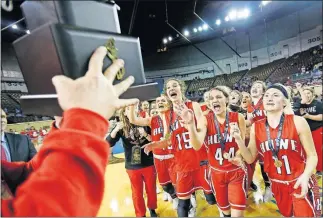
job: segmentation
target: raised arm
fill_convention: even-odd
[[[245,161],[249,164],[253,163],[256,159],[258,152],[256,146],[255,129],[254,124],[253,124],[250,131],[250,138],[248,147],[246,147],[244,140],[243,138],[238,136],[240,135],[235,136],[234,130],[235,129],[231,128],[232,134],[234,137],[239,147],[239,152]]]
[[[151,119],[153,118],[149,117],[143,118],[142,117],[138,117],[135,112],[135,107],[133,106],[128,107],[130,108],[129,115],[129,122],[135,125],[142,126],[150,126],[151,124]]]

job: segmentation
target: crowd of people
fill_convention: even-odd
[[[268,87],[263,81],[254,81],[249,92],[241,92],[225,86],[217,86],[212,88],[204,93],[204,103],[200,104],[186,99],[185,95],[185,83],[177,79],[169,79],[165,84],[163,94],[154,101],[150,108],[148,102],[142,102],[140,106],[131,106],[121,111],[122,117],[108,138],[108,142],[112,145],[121,137],[126,149],[126,168],[130,178],[136,215],[140,217],[145,215],[146,211],[144,206],[143,187],[146,187],[149,208],[151,216],[156,216],[156,193],[152,191],[157,184],[147,183],[146,177],[155,178],[150,166],[154,164],[159,183],[168,194],[172,196],[173,208],[177,208],[177,212],[180,217],[195,216],[196,204],[193,199],[196,190],[202,190],[209,205],[217,206],[222,216],[242,216],[246,206],[247,193],[249,189],[256,191],[260,188],[252,181],[255,169],[255,165],[259,163],[265,185],[264,202],[268,202],[275,196],[278,208],[283,216],[316,216],[320,214],[320,197],[316,177],[321,175],[322,169],[322,103],[316,100],[316,96],[312,88],[296,83],[296,89],[278,84],[273,84]],[[134,145],[144,147],[144,151],[138,152],[138,157],[141,161],[138,169],[129,169],[133,160]],[[133,181],[133,175],[137,175],[141,180]],[[116,136],[114,132],[118,132],[121,136]],[[148,174],[142,173],[149,170]]]
[[[120,95],[127,90],[134,81],[133,76],[116,85],[112,85],[118,70],[125,65],[122,60],[117,60],[102,74],[103,60],[107,52],[104,47],[99,47],[92,56],[87,74],[80,79],[72,80],[64,76],[54,76],[53,83],[57,92],[59,104],[64,111],[63,116],[55,120],[38,153],[33,155],[28,159],[13,161],[8,156],[12,155],[12,149],[2,146],[1,158],[2,196],[1,216],[96,216],[103,197],[104,187],[104,174],[107,166],[110,146],[114,146],[118,140],[122,140],[125,151],[125,166],[131,185],[133,204],[136,216],[143,218],[146,214],[144,187],[147,195],[147,206],[152,217],[156,217],[157,202],[156,185],[157,178],[164,191],[169,194],[179,217],[195,216],[196,202],[193,201],[196,190],[202,190],[209,206],[217,208],[223,217],[242,217],[247,207],[247,193],[249,189],[256,190],[260,188],[252,182],[256,164],[260,165],[266,188],[263,199],[269,202],[274,195],[280,212],[284,216],[321,216],[321,202],[318,185],[316,180],[322,171],[322,103],[317,101],[313,89],[296,83],[296,92],[291,88],[276,83],[268,87],[263,81],[254,81],[249,91],[232,90],[225,86],[210,87],[204,94],[203,104],[188,100],[185,96],[186,87],[183,81],[176,79],[169,79],[165,84],[163,93],[153,102],[141,102],[140,107],[137,99],[119,99]],[[109,130],[109,121],[114,115],[117,122],[115,127]]]

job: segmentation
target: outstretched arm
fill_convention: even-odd
[[[130,108],[129,117],[129,122],[135,125],[142,126],[150,126],[151,124],[151,117],[141,118],[143,117],[138,117],[135,113],[135,107],[133,106],[128,107]]]

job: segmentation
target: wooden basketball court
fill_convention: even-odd
[[[124,167],[124,163],[109,164],[105,175],[106,183],[104,196],[101,207],[98,214],[99,217],[134,217],[135,215],[132,202],[130,181]],[[248,206],[245,212],[245,216],[250,217],[260,216],[277,217],[281,217],[274,199],[269,203],[255,204],[252,192],[249,190]],[[199,190],[197,193],[197,204],[198,204],[196,216],[201,217],[215,217],[219,216],[218,209],[214,206],[209,206],[206,201],[202,199],[203,193]],[[176,217],[177,215],[176,211],[172,209],[172,204],[162,199],[163,194],[161,192],[158,196],[158,207],[156,211],[159,217]],[[259,178],[261,177],[259,166],[256,170],[256,174]],[[322,194],[322,177],[320,177],[319,182],[320,189]],[[122,155],[117,155],[117,157],[123,157],[123,153]],[[149,212],[147,212],[145,216],[149,216]]]

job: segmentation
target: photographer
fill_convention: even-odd
[[[119,140],[121,137],[125,152],[125,167],[131,183],[132,197],[134,205],[135,213],[137,217],[144,217],[146,213],[146,209],[143,192],[143,187],[145,186],[147,197],[147,205],[149,209],[151,217],[157,217],[155,210],[157,207],[156,180],[156,173],[153,160],[153,154],[146,155],[141,147],[151,141],[150,133],[150,129],[146,127],[145,128],[133,125],[129,121],[129,108],[123,108],[120,113],[120,120],[107,138],[110,146],[114,146]]]

